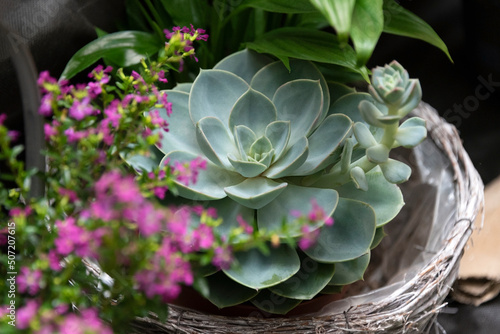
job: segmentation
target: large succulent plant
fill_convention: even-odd
[[[255,250],[236,252],[233,266],[206,277],[209,287],[207,298],[221,308],[249,301],[263,310],[274,313],[286,313],[301,302],[322,293],[337,293],[341,287],[362,278],[370,257],[370,251],[384,236],[383,225],[395,217],[403,205],[402,195],[396,184],[407,180],[411,171],[404,163],[389,158],[390,149],[398,146],[413,147],[426,137],[425,123],[420,118],[410,118],[399,127],[399,120],[418,104],[421,95],[418,81],[409,79],[405,70],[397,63],[375,69],[370,93],[359,93],[341,84],[328,82],[311,62],[290,60],[290,71],[282,64],[263,55],[244,50],[224,59],[211,70],[202,70],[192,84],[183,84],[167,92],[174,111],[168,119],[170,131],[163,133],[160,150],[165,154],[162,162],[187,162],[200,156],[207,160],[207,169],[200,172],[196,184],[177,183],[180,196],[193,201],[206,201],[207,205],[217,208],[223,222],[218,228],[223,235],[238,226],[239,219],[255,223],[256,229],[271,231],[279,236],[300,238],[302,232],[292,224],[297,211],[305,213],[319,207],[327,218],[333,215],[334,225],[326,225],[322,219],[313,227],[320,230],[316,243],[307,249],[293,248],[287,242],[269,248],[269,255]],[[166,117],[165,110],[158,110]]]

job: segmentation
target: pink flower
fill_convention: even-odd
[[[48,140],[53,136],[56,136],[58,133],[57,129],[55,125],[51,125],[47,123],[45,123],[44,126],[45,139]]]
[[[3,124],[7,118],[7,115],[5,114],[0,114],[0,125],[4,125]]]
[[[206,249],[211,248],[215,241],[215,238],[211,227],[210,227],[205,224],[200,224],[200,226],[193,231],[193,236],[196,241],[197,248]]]
[[[76,100],[75,100],[69,110],[69,116],[77,120],[82,120],[86,117],[91,115],[94,114],[94,110],[92,106],[90,104],[90,97],[86,97],[81,100],[82,101]]]
[[[81,227],[76,225],[75,218],[69,217],[62,221],[58,220],[55,224],[58,230],[58,236],[54,242],[58,253],[64,256],[74,252],[81,257],[89,256],[93,257],[97,257],[97,250],[100,245],[102,237],[105,233],[105,229],[99,229],[92,231],[87,230]]]
[[[38,312],[39,304],[37,301],[33,300],[27,300],[26,305],[22,307],[17,310],[17,322],[16,324],[19,329],[25,329],[29,327],[30,322],[34,319]]]
[[[242,215],[238,215],[237,217],[237,221],[242,228],[243,228],[245,233],[250,234],[254,233],[253,232],[253,227],[246,222],[241,216]]]
[[[63,188],[59,188],[58,191],[58,192],[60,195],[68,198],[69,202],[73,203],[77,201],[78,197],[75,191],[68,189]]]
[[[40,104],[41,102],[38,112],[39,110],[39,114],[46,117],[51,116],[53,112],[52,107],[52,100],[53,102],[52,94],[46,94],[44,95],[43,95]]]
[[[229,269],[233,260],[232,251],[230,247],[222,247],[220,246],[214,249],[214,256],[212,259],[212,263],[216,268],[223,269]]]
[[[75,131],[75,130],[72,126],[64,131],[64,134],[67,136],[68,142],[73,143],[71,142],[76,142],[86,137],[87,135],[85,132],[81,131]]]
[[[312,231],[310,226],[304,225],[301,229],[303,234],[302,235],[298,243],[298,246],[302,249],[307,249],[314,245],[319,235],[320,230],[321,229],[317,228],[313,230]]]
[[[16,279],[16,282],[18,285],[19,292],[23,293],[27,292],[31,295],[36,295],[40,289],[40,283],[42,276],[42,271],[38,269],[31,271],[28,267],[22,266],[20,272]]]
[[[48,254],[49,267],[53,270],[56,271],[60,271],[62,268],[61,263],[61,259],[55,250],[50,250]]]
[[[102,88],[100,84],[95,82],[89,82],[87,86],[87,88],[89,93],[89,97],[93,99],[100,95],[102,92]]]
[[[308,218],[311,222],[324,221],[325,221],[325,225],[329,226],[333,225],[333,218],[331,217],[326,217],[326,213],[322,207],[318,205],[317,201],[313,198],[311,201],[312,209],[308,214]]]
[[[97,311],[94,309],[83,309],[79,315],[75,314],[69,314],[60,326],[60,334],[88,334],[92,333],[97,334],[112,334],[112,330],[100,319],[99,319]]]
[[[187,186],[191,183],[196,183],[199,173],[199,169],[206,169],[206,160],[204,160],[199,157],[189,162],[189,164],[177,162],[174,163],[173,170],[177,175],[177,180]]]

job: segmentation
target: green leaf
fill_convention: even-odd
[[[212,200],[221,199],[227,196],[223,189],[226,187],[241,183],[244,179],[241,175],[221,168],[209,161],[207,161],[206,169],[199,171],[197,182],[186,185],[175,180],[177,190],[182,197],[193,200]],[[190,162],[199,156],[188,152],[178,151],[171,152],[162,160],[161,165],[168,161],[169,164]]]
[[[206,278],[208,284],[209,290],[208,294],[203,296],[215,305],[220,308],[232,306],[240,304],[251,299],[257,295],[259,291],[256,289],[252,289],[244,286],[227,277],[223,272],[220,271]]]
[[[301,300],[287,298],[277,295],[273,293],[270,290],[266,289],[259,293],[256,297],[251,300],[252,304],[264,311],[270,313],[275,314],[279,314],[283,315],[287,313],[301,303]]]
[[[245,206],[255,209],[261,208],[275,199],[287,186],[286,182],[279,183],[263,177],[258,177],[254,178],[250,178],[238,184],[224,188],[226,194],[235,201]]]
[[[254,248],[247,251],[234,253],[235,262],[232,264],[231,268],[224,271],[230,278],[239,283],[250,288],[257,289],[261,289],[276,285],[286,280],[294,275],[300,268],[300,260],[296,251],[288,245],[283,244],[277,247],[269,247],[269,254],[265,255],[259,250]]]
[[[350,284],[362,279],[367,268],[370,260],[370,252],[369,252],[355,259],[349,261],[336,263],[335,266],[335,273],[332,278],[328,285],[345,285]]]
[[[319,263],[306,256],[301,256],[301,268],[296,274],[284,282],[269,288],[269,290],[277,295],[294,299],[309,300],[316,296],[331,280],[335,271],[335,265]]]
[[[419,39],[437,47],[445,53],[452,62],[453,61],[446,45],[434,30],[423,20],[411,12],[402,7],[395,0],[384,0],[384,13],[386,16],[384,24],[384,32],[388,33],[412,38]]]
[[[250,83],[254,75],[262,68],[273,61],[271,58],[266,56],[247,49],[234,53],[226,57],[214,66],[214,69],[218,69],[227,71],[235,74],[243,79],[248,83]]]
[[[340,114],[328,116],[308,139],[309,145],[309,154],[307,160],[291,175],[303,176],[312,174],[324,168],[332,162],[333,153],[342,145],[346,138],[350,135],[352,127],[352,122],[347,116]]]
[[[335,102],[340,98],[348,94],[356,92],[355,91],[355,89],[346,85],[341,83],[328,81],[328,86],[330,94],[330,103],[331,105]]]
[[[168,100],[172,105],[172,114],[168,117],[165,108],[154,108],[149,111],[158,110],[160,116],[168,122],[169,126],[169,131],[164,131],[163,129],[155,130],[162,133],[162,137],[160,141],[161,145],[160,150],[166,154],[173,151],[179,150],[189,152],[198,155],[203,155],[196,139],[196,129],[190,117],[188,108],[189,94],[179,91],[165,91],[168,96]]]
[[[366,101],[371,104],[375,101],[372,96],[366,93],[360,93],[354,92],[341,97],[329,107],[328,115],[337,114],[343,114],[347,116],[354,122],[360,122],[365,123],[361,113],[360,114],[359,106],[362,101]]]
[[[378,168],[366,173],[366,179],[368,186],[368,190],[364,191],[356,188],[355,183],[351,181],[351,182],[345,184],[340,187],[336,188],[341,198],[348,198],[366,203],[375,211],[376,221],[376,226],[378,227],[382,226],[392,220],[400,211],[404,204],[403,197],[400,189],[395,185],[388,182]]]
[[[374,137],[373,136],[373,135],[365,124],[366,123],[359,122],[355,122],[353,130],[354,130],[354,134],[356,139],[362,148],[368,148],[377,145],[378,143]]]
[[[161,2],[166,12],[170,15],[173,20],[174,24],[180,26],[188,26],[188,28],[190,24],[193,24],[195,28],[203,28],[207,26],[208,22],[209,5],[207,1],[191,0],[162,0]]]
[[[373,163],[379,164],[384,163],[388,160],[389,156],[390,149],[385,146],[385,145],[381,144],[377,144],[368,148],[366,151],[366,156],[369,161]]]
[[[203,117],[196,125],[196,136],[198,144],[205,156],[218,166],[228,169],[232,169],[232,165],[228,158],[228,154],[236,155],[238,151],[230,133],[228,131],[226,126],[217,117]]]
[[[256,8],[271,12],[292,14],[305,13],[309,13],[317,11],[311,4],[308,0],[296,0],[292,1],[288,0],[246,0],[241,6]]]
[[[368,251],[373,239],[375,232],[376,219],[374,210],[367,204],[362,202],[341,197],[333,215],[334,223],[332,226],[323,226],[316,242],[313,246],[303,251],[310,257],[318,262],[327,263],[333,263],[346,261],[355,259],[364,254]]]
[[[241,95],[232,108],[229,118],[229,128],[232,132],[237,125],[244,125],[251,129],[258,137],[264,135],[267,125],[272,122],[276,121],[277,117],[277,111],[272,101],[263,94],[251,88],[242,95]]]
[[[323,104],[323,96],[321,87],[319,81],[315,81],[307,79],[299,79],[288,82],[277,89],[272,100],[277,110],[277,116],[279,120],[286,121],[290,121],[291,127],[290,139],[288,143],[289,147],[296,143],[302,136],[307,136],[312,130],[316,122],[321,115]]]
[[[333,285],[328,285],[324,287],[324,289],[320,292],[323,294],[337,294],[341,293],[344,286],[343,285],[339,286]]]
[[[399,128],[396,133],[395,137],[397,144],[407,148],[412,148],[419,144],[426,138],[427,134],[427,130],[425,126],[425,120],[418,117],[414,117],[405,121]]]
[[[216,209],[217,213],[217,217],[222,219],[222,223],[216,226],[215,229],[219,235],[223,236],[228,237],[231,232],[236,228],[240,226],[236,218],[239,216],[244,220],[250,224],[254,222],[255,216],[255,210],[239,204],[234,201],[228,197],[220,200],[207,202],[207,206]],[[240,234],[234,238],[232,242],[237,242],[243,238],[245,238],[245,235]]]
[[[236,101],[249,89],[249,85],[241,78],[232,73],[221,70],[201,70],[194,82],[191,90],[189,102],[189,109],[191,117],[194,123],[207,116],[211,116],[219,118],[223,124],[228,124],[229,119],[232,108]]]
[[[372,250],[378,246],[383,239],[387,234],[385,233],[384,228],[382,225],[381,227],[377,227],[376,232],[374,238],[370,247],[370,250]]]
[[[265,131],[265,135],[270,141],[275,151],[275,160],[279,159],[287,146],[289,141],[291,128],[290,121],[276,121],[271,123],[267,126]]]
[[[356,0],[310,0],[313,5],[326,17],[332,27],[334,27],[340,40],[342,44],[347,44],[349,36],[351,29],[352,18],[354,9],[355,8]]]
[[[384,26],[383,0],[357,0],[356,2],[352,19],[351,36],[357,55],[358,64],[363,65],[368,61],[371,56],[381,34]]]
[[[236,171],[244,177],[248,178],[252,178],[257,176],[264,172],[268,167],[268,166],[262,163],[254,161],[244,161],[234,158],[230,155],[228,155],[228,159]]]
[[[379,165],[383,173],[385,178],[390,182],[396,184],[402,183],[407,181],[411,175],[412,170],[409,166],[402,162],[392,159],[388,159],[388,161]]]
[[[61,75],[61,79],[70,79],[78,73],[84,70],[96,62],[101,58],[111,56],[118,66],[125,67],[138,63],[141,58],[146,58],[150,57],[158,51],[162,43],[153,34],[137,31],[122,31],[106,35],[91,42],[80,49],[72,56]]]
[[[286,67],[290,70],[288,58],[293,58],[331,64],[341,65],[363,75],[368,81],[366,68],[357,66],[356,61],[356,55],[353,49],[347,45],[342,48],[334,35],[313,29],[303,28],[292,28],[288,27],[273,30],[265,34],[258,38],[253,42],[247,43],[247,47],[261,53],[268,53],[277,57],[282,60]]]
[[[361,167],[357,166],[353,168],[352,168],[350,172],[350,176],[356,187],[356,188],[365,191],[369,190],[368,189],[368,184],[366,178],[365,172],[364,171]]]
[[[259,229],[264,229],[268,231],[281,230],[281,223],[285,220],[288,224],[289,230],[285,232],[284,236],[296,237],[302,234],[301,230],[296,225],[293,229],[292,223],[297,219],[293,213],[297,211],[306,216],[312,209],[312,199],[316,200],[317,204],[322,208],[325,214],[325,219],[331,216],[337,206],[339,199],[337,192],[332,189],[322,189],[307,187],[303,187],[295,185],[289,184],[276,199],[271,202],[257,211],[257,220]],[[320,221],[317,227],[321,226],[325,223]]]
[[[301,137],[284,155],[264,172],[264,176],[273,179],[289,176],[307,160],[309,150],[307,138]]]

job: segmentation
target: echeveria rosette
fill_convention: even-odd
[[[206,169],[200,172],[196,184],[176,184],[180,196],[189,200],[205,201],[208,206],[216,208],[223,222],[217,229],[223,234],[238,226],[237,218],[254,223],[257,229],[272,232],[284,237],[302,237],[303,230],[293,225],[296,212],[309,213],[312,209],[313,203],[325,213],[325,217],[333,216],[335,223],[327,226],[320,220],[314,227],[319,230],[317,244],[307,249],[294,249],[287,242],[270,248],[267,255],[257,249],[235,253],[235,262],[231,267],[205,278],[212,291],[205,296],[219,307],[235,305],[249,300],[262,309],[275,313],[285,313],[303,300],[310,299],[322,292],[327,293],[342,284],[345,273],[337,277],[334,268],[357,268],[350,277],[362,277],[370,251],[383,235],[382,227],[398,213],[403,204],[401,193],[398,187],[389,183],[379,169],[363,172],[364,191],[360,190],[355,176],[359,168],[355,162],[366,150],[353,135],[354,122],[364,124],[376,144],[380,136],[364,119],[358,108],[359,101],[376,102],[370,95],[343,89],[346,95],[338,94],[334,102],[330,103],[330,91],[335,90],[338,84],[328,85],[323,76],[311,62],[290,60],[291,72],[281,63],[259,54],[244,50],[224,59],[211,70],[202,70],[193,83],[180,85],[167,93],[174,112],[168,119],[169,131],[163,133],[160,150],[166,155],[161,163],[187,162],[201,156],[207,161]],[[214,292],[223,289],[221,281],[231,286],[232,295],[226,298]],[[284,303],[270,306],[266,301],[273,295]]]

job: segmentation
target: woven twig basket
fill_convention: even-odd
[[[169,306],[169,316],[166,322],[160,323],[154,313],[147,318],[141,318],[134,321],[133,329],[135,333],[357,333],[426,333],[440,330],[435,318],[445,305],[444,300],[457,276],[459,261],[472,230],[474,220],[483,203],[483,183],[463,147],[456,128],[445,122],[428,104],[422,103],[413,113],[427,121],[429,137],[419,148],[406,155],[402,154],[398,159],[406,159],[415,171],[408,185],[402,186],[407,204],[399,216],[386,227],[388,235],[373,256],[372,266],[359,293],[326,306],[321,312],[310,315],[284,318],[268,317],[233,317],[212,315],[172,305]],[[425,166],[426,161],[432,166]]]

